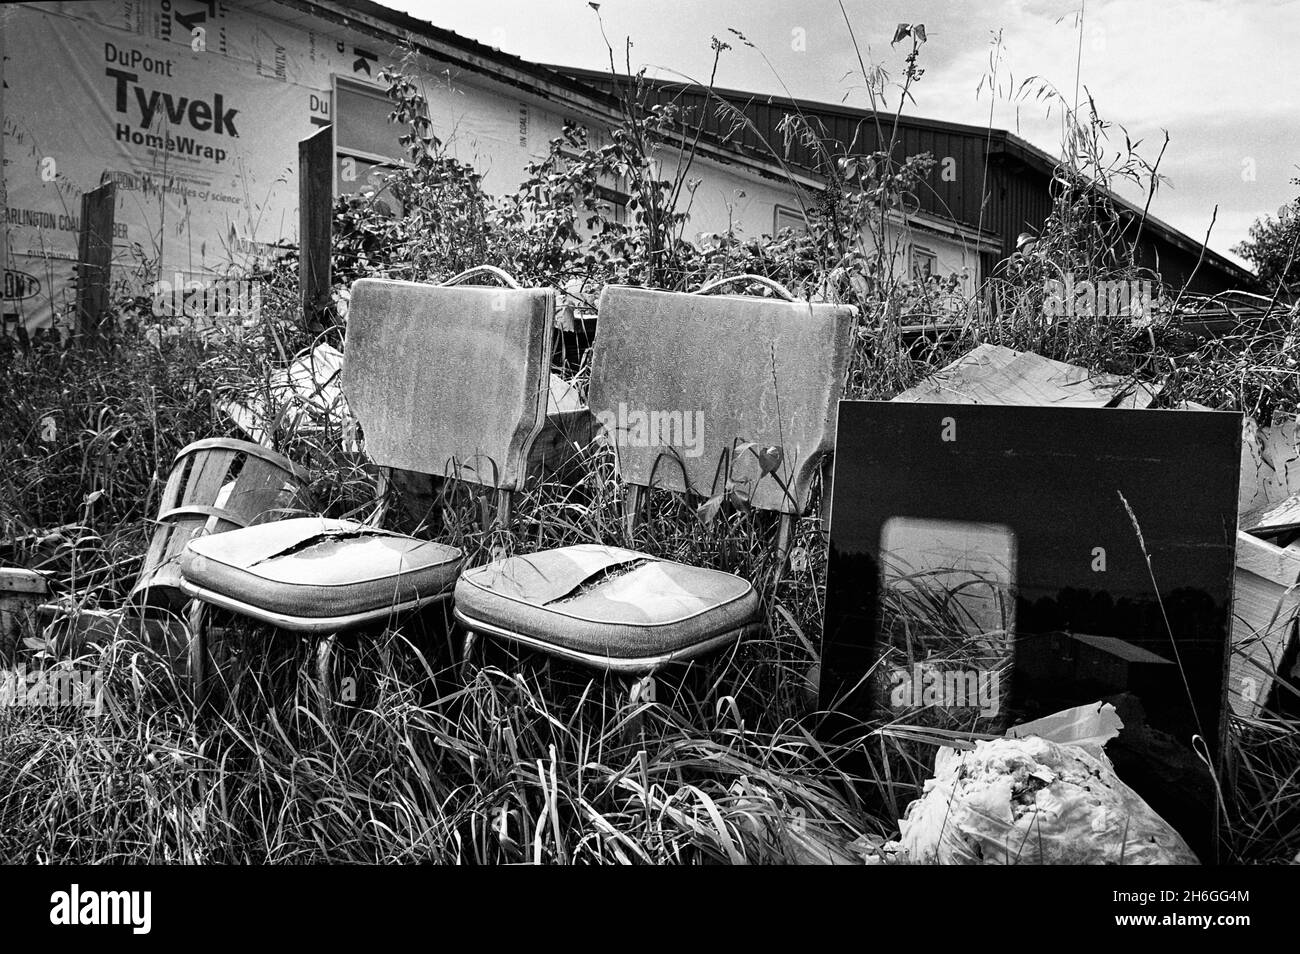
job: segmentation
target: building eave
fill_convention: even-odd
[[[618,98],[544,65],[533,63],[405,14],[366,0],[346,4],[335,0],[263,0],[266,4],[288,8],[385,41],[406,45],[435,60],[476,74],[494,84],[503,84],[554,105],[556,111],[608,125],[616,125],[623,119]],[[783,182],[790,180],[805,188],[821,188],[817,177],[786,168],[706,136],[695,143],[684,137],[675,137],[671,146],[678,149],[694,148],[699,156],[718,165],[737,167],[758,178]]]

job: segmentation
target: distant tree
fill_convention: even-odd
[[[1279,297],[1292,302],[1300,297],[1300,196],[1279,210],[1278,217],[1266,215],[1252,224],[1249,231],[1249,239],[1234,246],[1233,251],[1253,264],[1258,275],[1262,291],[1267,294],[1279,293]],[[1300,185],[1300,179],[1293,179],[1291,183]]]

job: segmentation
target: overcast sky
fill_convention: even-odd
[[[976,88],[989,71],[994,34],[1002,32],[999,78],[1004,88],[1036,75],[1074,99],[1076,72],[1106,121],[1124,126],[1145,157],[1154,162],[1166,129],[1171,137],[1159,170],[1168,177],[1152,205],[1152,212],[1200,241],[1219,206],[1209,246],[1227,255],[1259,215],[1272,213],[1300,192],[1290,181],[1300,170],[1300,0],[1089,0],[1084,7],[1079,0],[843,0],[867,63],[881,65],[897,78],[906,50],[889,46],[898,22],[924,23],[928,36],[920,62],[926,71],[906,111],[938,119],[986,125],[992,106],[994,126],[1012,130],[1053,154],[1060,154],[1060,114],[1032,101],[1017,103]],[[732,43],[719,65],[717,85],[864,107],[866,100],[851,38],[836,0],[603,0],[599,10],[609,37],[621,54],[623,37],[632,37],[633,69],[646,66],[651,75],[708,77],[711,35]],[[596,15],[585,0],[380,0],[385,4],[532,61],[605,69],[609,60]],[[742,45],[727,29],[741,31],[754,47]],[[1125,134],[1116,127],[1111,140],[1122,148]]]

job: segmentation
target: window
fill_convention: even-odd
[[[620,224],[627,224],[627,207],[630,200],[630,195],[617,189],[602,185],[597,183],[593,190],[595,198],[609,207],[611,221]]]
[[[403,161],[403,150],[397,139],[406,132],[404,128],[387,120],[393,108],[383,89],[336,76],[334,103],[336,167],[335,183],[337,195],[349,195],[368,189],[381,190],[387,173],[400,166]]]
[[[397,139],[407,131],[403,126],[389,122],[388,117],[394,108],[383,89],[336,76],[335,89],[336,148],[341,152],[375,159],[402,160],[404,152]]]
[[[594,185],[593,196],[599,204],[604,205],[611,221],[620,224],[626,224],[628,220],[628,204],[632,195],[627,191],[628,183],[624,177],[613,178],[603,172],[599,181]],[[580,160],[578,154],[562,148],[559,153],[567,162],[572,163]],[[580,221],[585,223],[588,213],[580,209]]]
[[[911,267],[913,280],[923,281],[938,275],[936,255],[930,250],[920,246],[913,245],[911,251]]]
[[[774,205],[774,214],[773,235],[779,234],[782,228],[788,228],[798,233],[807,231],[807,223],[804,215],[800,210],[779,205]]]

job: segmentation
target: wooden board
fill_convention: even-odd
[[[1290,532],[1300,528],[1300,492],[1268,509],[1241,516],[1240,528],[1260,537],[1270,537]]]
[[[44,576],[30,569],[0,567],[0,663],[12,660],[15,651],[21,640],[35,633],[36,608],[39,602],[48,592],[47,584]]]
[[[101,326],[107,316],[116,198],[116,183],[108,182],[82,195],[78,256],[78,274],[76,291],[77,313],[80,328],[83,333],[97,334],[104,330]]]
[[[1234,713],[1244,717],[1258,716],[1270,697],[1277,672],[1296,636],[1300,607],[1300,551],[1279,548],[1246,532],[1238,532],[1232,630],[1232,651],[1229,674],[1229,701]]]
[[[1252,418],[1246,418],[1243,423],[1241,470],[1238,511],[1242,518],[1241,527],[1246,530],[1262,515],[1300,492],[1300,449],[1296,446],[1300,435],[1300,426],[1294,421],[1261,428]]]
[[[299,181],[300,292],[305,316],[309,322],[329,303],[331,288],[331,264],[330,255],[334,191],[334,131],[332,125],[300,141],[298,147]]]
[[[895,401],[902,402],[1038,406],[1146,408],[1155,396],[1149,387],[1115,375],[1095,374],[1079,367],[1026,352],[1020,352],[1000,346],[984,344],[929,377],[925,381],[895,397]]]

